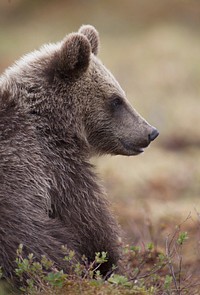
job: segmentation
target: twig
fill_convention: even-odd
[[[175,287],[177,292],[179,292],[178,294],[180,294],[180,292],[178,291],[180,291],[178,287],[176,278],[173,265],[172,264],[170,256],[170,249],[168,243],[168,241],[169,235],[166,240],[166,255],[168,259],[167,263],[173,279]],[[171,245],[171,242],[170,243]]]

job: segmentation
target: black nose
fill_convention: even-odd
[[[153,130],[151,134],[149,134],[149,140],[150,142],[154,140],[159,134],[158,130],[155,128],[153,128]]]

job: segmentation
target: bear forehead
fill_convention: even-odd
[[[107,90],[112,93],[113,90],[119,95],[123,97],[125,97],[125,93],[124,91],[113,75],[104,65],[99,58],[92,54],[91,58],[90,67],[89,65],[90,71],[91,71],[93,76],[97,76],[97,81],[99,81],[99,87],[107,85]]]

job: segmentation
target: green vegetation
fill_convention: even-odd
[[[188,238],[187,233],[181,231],[181,226],[178,226],[175,232],[166,239],[166,244],[165,253],[157,250],[153,243],[148,244],[142,248],[128,245],[122,248],[122,256],[120,265],[117,269],[114,265],[113,270],[109,277],[105,280],[101,275],[98,269],[101,264],[107,261],[107,255],[105,252],[97,253],[95,259],[92,263],[88,264],[87,259],[83,256],[82,263],[74,261],[74,252],[63,248],[65,255],[64,260],[71,265],[70,273],[65,274],[62,270],[58,270],[44,255],[40,262],[36,262],[32,254],[27,257],[23,258],[23,244],[18,247],[16,260],[17,266],[15,272],[21,285],[20,290],[20,294],[35,295],[44,294],[42,295],[53,294],[92,294],[103,294],[107,295],[124,294],[150,294],[192,294],[198,289],[198,280],[191,280],[186,271],[182,266],[183,260],[182,253],[183,247]]]

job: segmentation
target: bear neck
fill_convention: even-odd
[[[66,120],[63,128],[62,126],[63,122],[59,117],[54,114],[55,118],[52,118],[52,114],[49,116],[30,114],[31,118],[34,122],[37,132],[38,136],[42,138],[48,147],[53,150],[58,150],[59,154],[65,157],[73,156],[74,159],[77,158],[84,160],[89,160],[90,156],[90,148],[87,140],[83,130],[75,124],[71,123]]]

